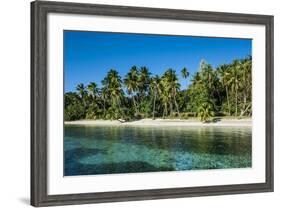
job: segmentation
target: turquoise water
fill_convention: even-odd
[[[127,173],[169,171],[212,169],[239,168],[251,167],[251,128],[247,127],[153,127],[97,126],[93,127],[85,126],[77,126],[65,125],[64,150],[64,176],[79,175],[110,174],[115,173]]]

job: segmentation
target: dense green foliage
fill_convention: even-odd
[[[86,86],[81,83],[76,88],[77,92],[68,92],[64,94],[65,116],[65,120],[92,119],[117,119],[121,118],[126,120],[161,117],[166,118],[187,118],[191,116],[198,116],[204,122],[209,121],[212,116],[233,116],[237,117],[246,116],[251,116],[252,112],[252,61],[250,56],[244,59],[235,60],[229,64],[223,64],[216,68],[212,68],[212,66],[204,61],[201,61],[199,71],[192,75],[191,83],[187,86],[184,86],[182,90],[179,81],[179,75],[171,68],[167,69],[162,76],[157,75],[153,76],[147,67],[141,67],[133,66],[122,80],[117,70],[111,69],[109,70],[106,77],[101,81],[102,87],[99,89],[97,84],[93,82]],[[186,67],[181,70],[181,76],[186,80],[190,75]]]

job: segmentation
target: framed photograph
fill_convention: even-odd
[[[230,194],[265,192],[273,191],[273,16],[149,8],[71,3],[40,1],[31,2],[31,205],[42,206],[169,198]]]

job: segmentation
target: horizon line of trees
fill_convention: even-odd
[[[158,117],[167,118],[176,118],[200,117],[201,121],[209,121],[211,117],[218,116],[232,116],[239,117],[252,115],[252,58],[249,56],[245,58],[233,60],[230,64],[223,64],[215,68],[203,60],[200,63],[199,71],[193,74],[189,86],[187,83],[183,90],[179,82],[179,76],[174,69],[169,68],[161,75],[152,75],[148,68],[144,66],[140,67],[132,66],[123,79],[115,69],[110,69],[105,78],[101,81],[102,87],[98,87],[97,83],[91,82],[86,86],[82,83],[78,84],[76,88],[76,92],[68,92],[64,94],[64,120],[94,119],[118,119],[131,120],[145,118],[154,118]],[[185,66],[181,71],[181,76],[186,80],[191,75]]]

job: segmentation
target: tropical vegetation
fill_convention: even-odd
[[[236,59],[228,64],[223,64],[215,68],[202,59],[200,66],[198,71],[191,76],[187,67],[184,67],[178,75],[174,69],[169,68],[161,75],[153,75],[146,66],[139,67],[133,66],[129,69],[127,74],[122,78],[116,69],[110,69],[102,81],[100,87],[97,83],[92,82],[87,85],[81,83],[77,85],[75,92],[66,92],[64,95],[64,120],[94,119],[115,119],[134,120],[144,118],[175,118],[186,119],[190,117],[199,117],[201,121],[208,122],[217,116],[230,116],[239,118],[252,115],[252,59],[250,56],[242,59]],[[179,80],[180,75],[187,83],[181,87]]]

